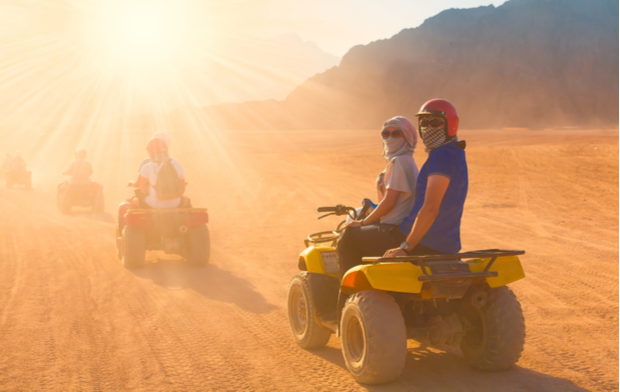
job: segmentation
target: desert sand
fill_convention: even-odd
[[[138,390],[401,391],[610,391],[618,388],[618,132],[589,130],[517,130],[463,131],[460,136],[468,142],[470,189],[462,225],[464,251],[494,247],[527,250],[522,259],[527,278],[510,285],[523,305],[527,331],[525,351],[513,370],[487,374],[469,368],[458,349],[410,342],[404,374],[395,383],[373,387],[357,384],[347,371],[335,336],[323,350],[305,351],[296,346],[289,332],[286,308],[288,282],[297,271],[297,259],[306,234],[335,226],[337,218],[317,221],[316,207],[341,203],[356,206],[363,197],[374,197],[374,176],[384,168],[378,131],[222,132],[217,144],[200,137],[173,133],[172,153],[186,168],[189,184],[187,192],[196,206],[209,208],[212,255],[209,267],[194,268],[173,257],[162,258],[152,255],[146,268],[125,271],[114,253],[115,206],[130,195],[125,182],[135,176],[138,163],[144,156],[145,135],[137,135],[135,148],[128,144],[120,156],[108,145],[100,144],[100,151],[91,151],[95,170],[93,179],[105,185],[106,215],[79,210],[66,217],[55,209],[55,184],[61,178],[52,161],[33,160],[33,191],[0,188],[0,390]],[[414,155],[420,166],[427,155],[420,146]]]

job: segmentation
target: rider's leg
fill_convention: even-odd
[[[362,257],[377,257],[382,256],[389,249],[396,248],[405,240],[406,236],[397,225],[378,224],[346,229],[342,232],[336,248],[338,253],[340,278],[351,268],[362,263]]]

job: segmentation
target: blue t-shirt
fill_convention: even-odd
[[[468,173],[464,150],[465,141],[449,143],[434,150],[430,153],[419,174],[416,187],[416,199],[413,209],[400,225],[400,229],[407,235],[411,232],[415,220],[424,203],[428,177],[432,175],[441,175],[449,178],[450,182],[442,200],[438,214],[432,225],[420,242],[420,244],[442,253],[457,253],[461,250],[460,233],[460,224],[468,188]]]

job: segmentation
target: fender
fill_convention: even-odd
[[[386,262],[388,263],[368,264],[359,265],[350,269],[345,275],[341,284],[341,291],[348,294],[370,289],[407,293],[421,293],[423,282],[419,281],[418,277],[423,275],[422,269],[414,264],[407,262]],[[427,267],[427,274],[431,270]]]
[[[368,289],[417,294],[422,292],[423,284],[418,278],[424,274],[420,267],[409,262],[384,262],[375,264],[365,264],[354,267],[348,271],[343,278],[341,285],[341,292],[351,294]],[[484,279],[491,288],[500,287],[524,278],[525,275],[518,256],[506,256],[497,258],[488,270],[499,273],[497,277],[488,277]],[[468,262],[471,272],[483,272],[492,259],[490,257],[485,259],[476,259]],[[431,269],[427,265],[425,274],[432,275]]]
[[[504,256],[496,259],[488,270],[498,272],[498,276],[494,277],[486,278],[488,285],[492,288],[503,286],[521,279],[525,278],[525,274],[518,256]],[[491,261],[490,257],[485,259],[476,259],[468,262],[470,265],[470,270],[473,272],[482,272]]]
[[[305,270],[309,272],[329,275],[338,278],[338,267],[339,269],[337,254],[334,247],[328,246],[310,246],[303,251],[300,255],[299,264],[300,269]]]

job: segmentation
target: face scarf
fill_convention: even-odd
[[[424,118],[431,121],[436,119],[444,120],[444,124],[437,127],[428,126],[420,128],[422,140],[426,147],[426,151],[429,152],[456,139],[456,136],[452,137],[447,137],[445,130],[446,125],[445,121],[442,117],[438,116],[430,116]]]
[[[401,116],[397,116],[390,119],[385,122],[382,129],[385,129],[392,126],[398,128],[404,135],[400,138],[396,138],[390,137],[386,140],[383,141],[383,155],[387,162],[389,162],[397,156],[404,155],[412,155],[415,149],[417,142],[417,133],[413,124],[407,119]]]

